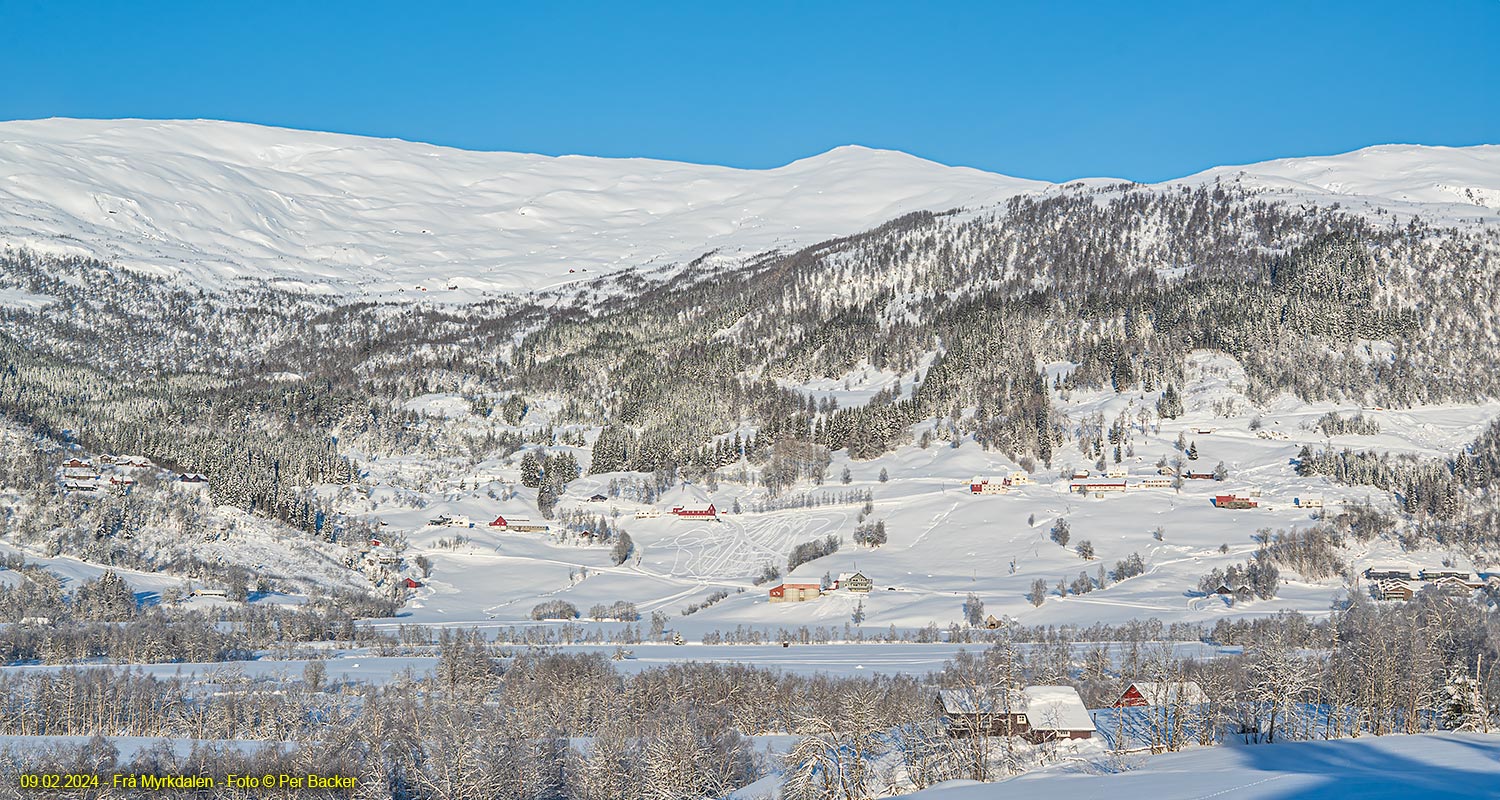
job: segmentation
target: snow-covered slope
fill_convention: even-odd
[[[62,247],[215,285],[238,276],[278,278],[323,285],[343,293],[446,288],[508,290],[540,288],[625,267],[686,261],[715,248],[748,252],[805,244],[859,231],[912,211],[991,203],[1047,184],[941,165],[896,152],[848,146],[768,171],[647,160],[473,152],[416,143],[219,122],[53,120],[0,123],[0,242],[56,251]]]
[[[1142,759],[1138,769],[1114,774],[1091,774],[1074,763],[1029,773],[1005,782],[985,784],[958,781],[911,795],[922,800],[1003,800],[1007,798],[1066,797],[1075,800],[1108,800],[1114,798],[1153,798],[1157,800],[1202,800],[1206,798],[1233,798],[1237,800],[1292,800],[1455,798],[1493,796],[1500,773],[1500,738],[1486,735],[1449,733],[1197,749]]]
[[[448,301],[464,302],[484,292],[535,289],[593,277],[612,269],[683,263],[715,248],[733,256],[803,245],[873,227],[907,212],[993,205],[1017,194],[1061,190],[1057,185],[942,165],[897,152],[847,146],[775,169],[749,170],[661,161],[466,151],[417,143],[209,121],[102,121],[57,119],[0,123],[0,244],[86,254],[216,287],[240,276],[270,278],[352,296],[428,290]],[[1215,169],[1162,186],[1236,180],[1286,201],[1332,203],[1360,211],[1383,209],[1447,222],[1500,221],[1500,146],[1452,148],[1391,145],[1346,154]]]
[[[1337,202],[1354,211],[1371,212],[1376,209],[1413,214],[1446,224],[1483,220],[1490,224],[1500,219],[1500,145],[1482,145],[1462,148],[1407,145],[1381,145],[1337,155],[1273,160],[1251,165],[1217,167],[1173,183],[1193,185],[1221,180],[1294,200]]]

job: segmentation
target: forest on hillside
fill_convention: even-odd
[[[431,391],[457,393],[478,413],[517,422],[542,399],[560,404],[552,422],[597,427],[592,469],[704,473],[728,463],[771,460],[778,443],[804,444],[870,458],[906,442],[911,424],[936,417],[942,434],[967,434],[1013,458],[1046,463],[1072,430],[1050,408],[1054,392],[1082,388],[1175,393],[1187,353],[1202,347],[1227,352],[1245,365],[1252,402],[1288,392],[1306,400],[1339,400],[1396,406],[1500,396],[1498,233],[1432,228],[1414,219],[1398,225],[1323,208],[1285,206],[1224,185],[1170,189],[1117,185],[1013,199],[999,209],[905,216],[869,232],[793,252],[761,254],[735,266],[707,257],[664,276],[625,272],[569,291],[456,306],[344,303],[248,281],[235,291],[212,294],[87,260],[8,250],[0,259],[0,286],[53,298],[51,305],[0,308],[0,411],[42,433],[95,449],[142,453],[165,465],[208,473],[216,497],[311,531],[325,515],[309,492],[314,485],[348,483],[359,473],[349,448],[366,453],[506,452],[523,441],[491,433],[455,441],[399,404]],[[801,384],[873,369],[897,372],[902,382],[859,407],[842,407]],[[1047,380],[1040,364],[1074,364],[1064,379]]]

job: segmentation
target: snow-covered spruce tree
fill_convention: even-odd
[[[1174,384],[1169,384],[1162,394],[1157,406],[1157,415],[1164,419],[1173,419],[1179,417],[1183,412],[1183,405],[1179,394]]]
[[[1443,688],[1444,698],[1442,709],[1443,728],[1450,730],[1488,733],[1490,729],[1491,710],[1480,681],[1463,668],[1455,666],[1450,668]]]
[[[534,450],[528,450],[523,454],[520,464],[520,480],[523,486],[530,488],[536,488],[542,486],[542,477],[543,461]]]

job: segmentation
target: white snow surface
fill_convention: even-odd
[[[1500,778],[1500,736],[1447,733],[1204,748],[1140,759],[1136,770],[1096,775],[1072,761],[996,783],[955,781],[908,795],[915,800],[1005,800],[1009,798],[1062,797],[1071,800],[1116,800],[1120,798],[1150,798],[1154,800],[1202,800],[1206,798],[1232,798],[1236,800],[1338,800],[1346,798],[1365,800],[1409,800],[1413,798],[1461,798],[1494,797]]]
[[[899,152],[848,146],[772,169],[752,170],[651,160],[468,151],[420,143],[212,121],[50,120],[0,122],[0,245],[93,256],[213,288],[247,277],[343,295],[390,296],[399,291],[449,302],[468,302],[494,292],[545,289],[624,268],[681,265],[709,251],[742,258],[769,250],[783,250],[865,230],[911,211],[991,206],[1019,194],[1062,191],[1057,185],[935,163]],[[1389,211],[1438,221],[1490,224],[1500,220],[1500,146],[1440,147],[1385,145],[1336,156],[1289,159],[1215,169],[1159,186],[1198,185],[1218,179],[1233,181],[1286,201],[1341,205],[1359,212]]]
[[[689,260],[713,249],[757,251],[809,244],[865,229],[911,211],[992,203],[1048,184],[941,165],[897,152],[846,146],[771,170],[751,170],[663,161],[468,151],[403,141],[290,130],[227,122],[53,119],[0,123],[0,243],[85,253],[214,285],[241,276],[294,280],[342,292],[418,291],[417,286],[441,292],[535,289],[594,276],[603,271]]]
[[[1211,570],[1244,563],[1255,551],[1257,530],[1304,530],[1319,524],[1318,512],[1293,506],[1294,497],[1323,497],[1332,517],[1347,503],[1392,504],[1384,491],[1297,475],[1292,463],[1303,445],[1442,457],[1472,442],[1500,412],[1500,403],[1390,410],[1304,403],[1285,395],[1257,408],[1243,395],[1244,369],[1227,355],[1198,350],[1188,360],[1183,417],[1146,431],[1134,428],[1122,464],[1132,484],[1158,477],[1156,461],[1175,457],[1179,434],[1195,444],[1202,458],[1187,467],[1206,472],[1224,462],[1227,481],[1187,481],[1181,490],[1149,488],[1101,496],[1073,495],[1063,474],[1096,465],[1071,443],[1055,452],[1053,465],[1006,495],[973,496],[967,488],[973,475],[1008,475],[1020,466],[966,438],[956,450],[939,439],[926,449],[913,446],[864,462],[836,453],[823,487],[801,482],[787,494],[830,498],[816,507],[756,508],[768,499],[764,489],[724,480],[715,488],[693,482],[669,488],[653,505],[657,516],[635,516],[653,507],[621,495],[598,503],[587,499],[632,474],[586,475],[569,485],[559,504],[560,515],[576,510],[609,519],[632,536],[633,556],[615,566],[610,545],[581,541],[559,533],[500,531],[486,524],[497,516],[538,519],[534,490],[518,485],[520,454],[480,460],[357,456],[366,473],[340,510],[384,523],[387,535],[404,537],[406,573],[423,580],[391,623],[496,629],[535,624],[529,612],[542,601],[563,600],[579,608],[581,626],[617,626],[588,619],[592,607],[628,600],[647,621],[654,611],[670,616],[669,628],[695,644],[712,631],[826,628],[838,639],[848,623],[870,636],[894,626],[905,630],[961,622],[967,595],[977,595],[987,613],[1033,625],[1110,623],[1146,618],[1207,624],[1292,610],[1320,616],[1348,591],[1341,576],[1310,579],[1284,568],[1276,598],[1232,601],[1198,592],[1199,580]],[[859,594],[840,589],[806,603],[769,603],[766,585],[752,581],[767,563],[784,567],[794,546],[830,535],[843,539],[840,551],[800,566],[782,579],[801,583],[858,570],[873,580],[874,592]],[[1369,566],[1390,562],[1484,568],[1443,547],[1404,551],[1394,539],[1350,540],[1339,554],[1356,575]],[[1052,406],[1073,423],[1101,412],[1106,422],[1155,405],[1157,394],[1075,391]],[[822,669],[883,671],[899,651],[879,650],[880,656],[794,646],[773,657],[819,661]],[[1142,557],[1145,573],[1083,594],[1059,595],[1056,583],[1113,570],[1134,552]],[[1328,411],[1362,414],[1379,422],[1380,434],[1328,437],[1314,426]],[[427,418],[457,436],[517,430],[494,418],[471,415]],[[884,521],[890,541],[877,549],[854,544],[864,490],[873,494],[869,521]],[[849,390],[828,387],[844,408],[893,376],[854,373]],[[710,503],[721,510],[717,521],[681,519],[664,512],[674,505]],[[1222,510],[1211,502],[1215,494],[1259,492],[1258,509]],[[1049,537],[1058,518],[1069,520],[1072,538],[1064,548]],[[443,513],[468,517],[474,528],[427,525]],[[1044,604],[1033,607],[1027,593],[1038,578],[1049,588]],[[419,554],[431,560],[432,572],[423,578],[411,566]],[[552,446],[572,452],[587,471],[589,448]],[[1073,548],[1090,540],[1097,557],[1085,561]],[[719,593],[728,595],[692,614],[681,613]],[[550,418],[538,407],[527,425],[549,425]],[[431,407],[442,395],[415,397],[414,407]],[[932,420],[914,426],[913,439],[934,427]]]

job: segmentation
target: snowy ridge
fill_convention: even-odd
[[[1298,200],[1337,202],[1354,210],[1368,212],[1376,209],[1421,215],[1432,221],[1446,223],[1481,220],[1489,224],[1500,221],[1500,145],[1453,147],[1406,145],[1380,145],[1338,155],[1273,160],[1251,165],[1217,167],[1180,180],[1180,184],[1195,185],[1221,180]]]
[[[85,254],[214,288],[244,277],[271,279],[317,291],[364,296],[425,291],[445,301],[466,302],[485,292],[541,289],[623,268],[681,264],[714,249],[732,256],[802,246],[865,230],[908,212],[994,205],[1019,194],[1064,190],[1056,185],[939,164],[897,152],[846,146],[774,169],[750,170],[649,160],[466,151],[410,142],[209,121],[51,120],[0,123],[0,244]],[[1389,145],[1336,156],[1290,159],[1211,170],[1159,186],[1196,185],[1220,179],[1263,190],[1277,199],[1415,214],[1440,222],[1500,222],[1500,145],[1459,148]]]
[[[946,166],[894,152],[848,146],[767,171],[646,160],[465,151],[409,142],[215,122],[56,120],[0,123],[0,243],[79,252],[216,286],[240,276],[284,279],[322,286],[335,292],[368,294],[399,289],[526,290],[592,277],[602,271],[686,261],[718,248],[751,252],[809,244],[871,227],[908,212],[997,202],[1017,193],[1042,190],[1046,184]]]

